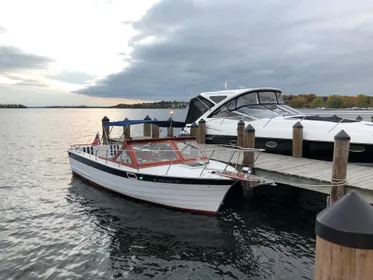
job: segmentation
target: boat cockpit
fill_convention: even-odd
[[[198,145],[194,137],[173,137],[175,138],[152,139],[139,139],[127,140],[121,144],[114,144],[98,146],[81,146],[77,148],[77,151],[85,152],[93,156],[133,168],[141,168],[173,164],[182,163],[187,163],[196,162],[202,160],[207,160],[206,154],[200,150]]]
[[[192,123],[207,112],[211,111],[207,116],[207,118],[232,118],[252,120],[269,117],[284,116],[297,115],[301,113],[289,106],[285,105],[280,91],[272,90],[249,90],[239,94],[229,93],[229,90],[225,95],[224,92],[215,93],[202,94],[194,98],[190,101],[189,109],[186,120],[186,123]]]

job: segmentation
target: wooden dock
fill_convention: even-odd
[[[332,173],[332,162],[303,158],[296,158],[289,156],[262,152],[259,156],[254,166],[253,172],[257,175],[273,180],[277,183],[283,184],[327,194],[330,194]],[[373,167],[349,163],[347,168],[346,189],[346,193],[350,192],[354,190],[364,197],[369,203],[373,204]],[[219,160],[223,162],[228,162],[231,154],[232,149],[209,144],[205,146],[207,150],[214,149],[223,149],[226,151],[219,154]],[[243,153],[236,153],[232,159],[232,162],[242,162]],[[211,159],[216,159],[215,153]]]

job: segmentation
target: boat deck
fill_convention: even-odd
[[[288,156],[266,153],[261,153],[256,162],[254,168],[255,174],[276,181],[274,182],[319,192],[329,194],[331,186],[332,162],[303,158],[295,158]],[[347,174],[346,193],[354,190],[365,197],[371,203],[373,203],[373,166],[348,163]],[[218,154],[219,160],[224,162],[228,162],[231,155],[232,148],[223,148],[217,145],[208,144],[205,149],[223,149],[227,151]],[[236,153],[232,159],[232,163],[242,162],[242,153]],[[212,159],[216,159],[217,154],[213,154]],[[210,151],[206,153],[209,155]]]

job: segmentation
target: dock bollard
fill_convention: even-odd
[[[170,122],[170,125],[167,130],[167,136],[172,138],[174,136],[174,132],[172,122],[173,121],[172,117],[169,117],[168,121]]]
[[[197,142],[200,144],[205,144],[206,142],[206,121],[203,119],[201,119],[198,123],[198,133]]]
[[[105,145],[109,144],[110,132],[110,128],[109,126],[105,126],[105,122],[106,123],[110,122],[110,119],[106,116],[104,116],[102,120],[102,134],[103,144]]]
[[[244,135],[245,123],[242,119],[238,122],[237,127],[237,145],[240,147],[244,147]]]
[[[196,138],[197,140],[198,126],[194,121],[190,128],[190,134],[191,136]]]
[[[151,124],[149,123],[144,123],[143,126],[143,136],[146,137],[150,137],[151,135]],[[151,120],[151,119],[148,115],[143,119],[146,120]]]
[[[151,130],[152,138],[159,138],[159,126],[155,124],[151,124]],[[154,117],[154,121],[157,121],[156,117],[155,119]]]
[[[246,148],[255,148],[255,131],[254,127],[249,124],[244,130],[244,143],[243,147]],[[243,162],[245,167],[252,167],[254,163],[255,153],[253,152],[244,152],[244,160]]]
[[[356,117],[357,122],[358,121],[362,121],[363,119],[360,115]]]
[[[131,138],[131,130],[130,125],[126,126],[123,126],[123,130],[124,138],[129,139]],[[125,118],[124,121],[129,121],[129,119],[127,118]]]
[[[303,154],[303,126],[299,121],[293,125],[293,129],[292,148],[292,156],[295,158],[302,158]]]
[[[332,204],[345,195],[345,183],[347,172],[348,159],[349,155],[350,143],[350,136],[342,129],[334,138],[334,149],[333,153],[332,174],[332,179],[331,177],[332,186],[328,205]]]
[[[317,215],[315,228],[316,238],[315,271],[314,280],[330,279],[339,280],[345,279],[352,280],[372,280],[373,274],[373,207],[358,194],[354,190],[341,199],[321,212]]]

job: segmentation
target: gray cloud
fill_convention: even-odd
[[[0,26],[0,34],[3,33],[5,33],[7,31],[4,27]]]
[[[41,87],[45,87],[49,86],[40,81],[32,79],[22,78],[14,75],[8,74],[2,74],[2,76],[3,76],[10,79],[14,81],[16,81],[16,83],[12,85],[21,86],[26,86]]]
[[[0,46],[0,73],[9,73],[20,70],[33,69],[41,69],[45,68],[48,64],[54,60],[47,57],[40,56],[23,52],[23,51],[15,47],[4,46]]]
[[[257,1],[239,0],[232,1],[226,0],[202,1],[180,0],[163,0],[153,6],[144,17],[132,25],[137,32],[130,42],[133,49],[130,65],[121,72],[110,75],[96,84],[79,90],[78,93],[94,96],[153,99],[187,99],[200,91],[222,89],[225,81],[228,81],[228,87],[246,86],[250,87],[263,86],[281,87],[285,92],[297,93],[302,92],[314,92],[318,94],[342,94],[373,93],[373,80],[371,76],[373,69],[373,58],[371,51],[373,44],[373,4],[367,0],[357,0],[358,3],[345,0],[316,1],[312,0],[299,1],[293,0],[278,1],[270,0]],[[142,41],[152,37],[156,39],[144,45]]]
[[[60,73],[61,74],[50,76],[50,77],[57,80],[70,83],[81,84],[87,81],[94,79],[97,76],[88,73],[75,71],[64,71]]]

